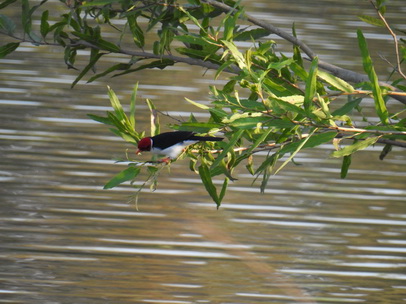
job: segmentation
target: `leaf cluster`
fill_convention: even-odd
[[[115,64],[89,78],[90,82],[107,75],[117,76],[154,68],[162,69],[180,62],[217,70],[214,77],[227,77],[225,86],[210,87],[212,102],[208,105],[185,99],[211,116],[207,121],[199,121],[191,114],[188,121],[170,126],[174,129],[192,131],[196,133],[223,133],[227,140],[217,144],[206,143],[187,150],[191,169],[199,175],[206,189],[216,204],[220,206],[230,181],[235,181],[235,169],[243,165],[258,183],[261,191],[265,191],[269,178],[290,163],[301,150],[332,142],[335,148],[330,157],[342,158],[341,177],[347,176],[353,153],[379,143],[384,144],[380,158],[384,158],[390,151],[392,146],[405,146],[406,132],[404,109],[395,111],[390,109],[387,102],[390,96],[406,97],[402,65],[406,57],[405,39],[396,37],[395,31],[401,36],[405,34],[401,30],[392,30],[385,18],[386,0],[372,1],[379,17],[360,16],[361,20],[373,25],[387,28],[394,38],[397,61],[389,78],[391,83],[382,83],[378,78],[366,39],[361,30],[357,32],[358,45],[366,77],[359,77],[362,81],[349,82],[337,69],[321,69],[327,66],[296,37],[296,29],[292,27],[292,35],[285,33],[247,15],[239,1],[190,0],[186,1],[164,0],[160,1],[100,0],[82,2],[62,1],[66,8],[63,14],[56,16],[44,7],[47,1],[31,6],[30,0],[23,0],[20,27],[24,35],[18,38],[18,25],[6,15],[0,15],[0,30],[18,41],[0,46],[0,59],[12,52],[25,40],[37,44],[54,44],[64,48],[64,60],[68,68],[77,68],[76,59],[79,50],[89,49],[89,62],[80,71],[72,86],[93,71],[102,56],[116,53],[128,55],[128,62]],[[112,132],[134,145],[145,135],[136,131],[135,102],[137,89],[135,87],[128,116],[113,91],[109,89],[108,93],[113,110],[104,117],[88,115],[93,119],[111,126]],[[136,179],[142,168],[146,168],[148,177],[142,188],[150,181],[155,188],[159,173],[164,164],[130,162],[130,166],[110,181],[105,188],[112,188],[126,181]],[[278,34],[292,44],[292,56],[277,52],[277,47],[270,34]],[[160,132],[158,111],[151,101],[147,101],[151,114],[151,135]],[[366,97],[373,100],[376,118],[368,119],[364,109]],[[112,27],[118,34],[114,40],[107,35],[104,27]],[[0,5],[0,10],[13,4],[15,0],[5,0]],[[240,41],[251,41],[251,48],[241,47]],[[41,15],[38,29],[32,20]],[[217,189],[215,179],[220,179],[221,188]],[[133,45],[130,50],[123,47],[129,42]],[[257,26],[247,25],[247,19]]]

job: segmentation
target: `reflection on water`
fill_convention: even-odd
[[[112,160],[124,157],[125,149],[134,149],[112,135],[102,126],[88,119],[86,113],[103,114],[107,109],[106,83],[115,89],[122,100],[128,100],[134,83],[140,80],[139,128],[148,130],[147,109],[141,99],[152,98],[159,108],[177,118],[185,118],[196,109],[183,101],[184,97],[206,102],[208,85],[213,84],[211,71],[203,72],[190,80],[188,67],[174,67],[167,71],[149,71],[118,79],[104,79],[90,85],[79,85],[73,90],[68,89],[76,74],[62,66],[59,50],[26,46],[2,61],[0,99],[0,176],[1,186],[0,223],[0,303],[307,303],[399,303],[405,300],[406,230],[405,193],[406,164],[404,151],[395,149],[384,162],[378,161],[379,149],[371,147],[368,152],[356,154],[348,180],[339,180],[340,162],[327,157],[332,149],[329,145],[301,153],[296,160],[299,166],[292,165],[271,179],[265,194],[260,195],[249,174],[240,171],[221,208],[217,210],[202,187],[199,179],[189,170],[187,160],[171,165],[171,172],[163,173],[157,192],[141,192],[137,208],[126,201],[133,191],[128,185],[105,192],[101,187],[122,168]],[[254,15],[289,30],[294,15],[299,35],[308,42],[329,41],[313,46],[325,59],[347,67],[359,67],[361,63],[354,60],[353,35],[355,28],[364,26],[353,17],[367,7],[367,1],[352,8],[352,2],[330,1],[328,7],[313,1],[255,1],[250,9]],[[385,45],[387,34],[372,35],[373,45]],[[399,10],[393,13],[394,23],[405,14],[400,4]],[[194,113],[200,119],[205,119],[206,113]],[[164,123],[173,123],[163,116]]]

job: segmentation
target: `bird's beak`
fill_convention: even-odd
[[[137,155],[141,154],[141,150],[138,149],[135,154]]]

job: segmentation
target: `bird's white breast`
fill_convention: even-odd
[[[185,141],[180,143],[179,143],[164,149],[161,149],[154,147],[151,149],[151,152],[155,154],[164,155],[171,158],[172,159],[176,159],[182,152],[186,147],[190,145],[199,142],[197,141]]]

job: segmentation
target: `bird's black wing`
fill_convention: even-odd
[[[180,142],[182,142],[188,140],[199,140],[197,139],[190,138],[193,137],[194,133],[189,131],[177,131],[175,132],[168,132],[162,133],[153,137],[152,138],[154,147],[157,147],[163,149],[174,145]]]

